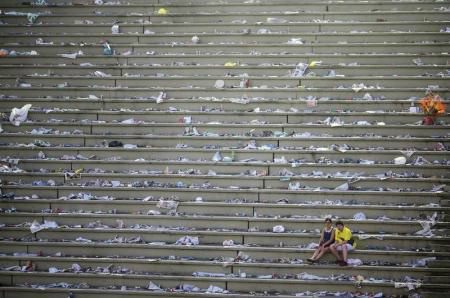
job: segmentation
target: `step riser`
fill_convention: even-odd
[[[230,23],[237,20],[246,20],[248,24],[259,22],[267,23],[267,18],[275,18],[281,21],[290,22],[312,22],[316,20],[325,20],[330,22],[341,21],[375,22],[382,21],[394,22],[405,21],[424,21],[428,20],[437,21],[448,21],[448,16],[446,13],[434,11],[425,11],[418,13],[414,11],[402,11],[370,12],[372,13],[361,12],[349,14],[328,12],[316,12],[302,13],[294,15],[290,15],[267,11],[261,14],[241,13],[240,15],[226,14],[202,15],[202,14],[170,16],[158,16],[152,15],[130,16],[123,14],[117,14],[110,16],[88,15],[87,19],[92,21],[96,24],[111,23],[119,19],[123,23],[130,23],[138,21],[150,21],[154,23],[172,22],[177,23],[215,23],[219,21],[226,23]],[[56,24],[60,23],[72,25],[85,19],[82,15],[72,15],[62,14],[60,15],[43,15],[38,18],[38,23],[47,24]],[[8,24],[18,24],[23,25],[28,23],[27,19],[23,16],[3,16],[3,20]]]
[[[28,249],[28,253],[38,253],[42,252],[45,255],[52,255],[62,251],[66,254],[72,256],[121,256],[134,257],[157,258],[173,256],[180,257],[190,256],[201,260],[220,257],[229,258],[235,258],[240,250],[237,248],[226,248],[222,249],[218,248],[210,249],[188,249],[188,247],[184,247],[177,249],[165,247],[143,246],[133,246],[129,244],[123,245],[103,245],[95,247],[89,244],[73,244],[64,246],[56,244],[50,245],[31,245],[27,246],[11,245],[3,245],[1,250],[3,253],[24,252]],[[242,250],[243,254],[248,255],[250,258],[258,260],[264,259],[275,260],[282,258],[299,259],[305,259],[311,256],[314,250],[280,251],[256,251]],[[352,251],[353,258],[358,258],[364,261],[378,261],[381,259],[386,262],[407,263],[425,258],[429,254],[417,255],[395,254],[370,254],[366,251]],[[334,260],[331,256],[325,255],[323,260]]]
[[[316,187],[320,187],[328,189],[333,189],[344,183],[350,179],[329,180],[310,178],[309,179],[295,178],[286,181],[274,180],[277,178],[252,180],[242,179],[243,176],[236,176],[232,178],[226,178],[211,176],[204,178],[198,178],[194,176],[187,178],[189,176],[165,177],[164,176],[158,177],[152,176],[146,177],[134,176],[122,177],[108,175],[86,174],[82,174],[81,178],[69,179],[65,179],[63,174],[58,175],[50,174],[33,175],[13,174],[0,174],[0,178],[4,181],[22,183],[29,185],[34,182],[51,180],[55,181],[56,185],[60,185],[73,183],[77,184],[82,183],[92,182],[98,179],[115,180],[125,184],[141,181],[152,181],[156,183],[168,183],[175,184],[180,181],[184,183],[189,187],[193,185],[199,185],[209,183],[215,187],[224,188],[229,188],[230,185],[241,188],[274,189],[287,190],[290,183],[300,182],[301,186]],[[448,181],[435,179],[429,180],[402,180],[398,181],[394,180],[384,180],[374,178],[370,180],[361,180],[351,184],[356,188],[362,188],[379,189],[381,181],[384,188],[411,188],[417,190],[425,189],[430,190],[433,185],[446,183]]]
[[[200,40],[200,44],[217,43],[243,43],[247,44],[258,43],[285,43],[292,38],[301,38],[304,43],[324,43],[341,42],[345,41],[349,43],[399,43],[422,42],[426,41],[435,42],[448,42],[449,38],[448,33],[434,32],[429,32],[423,33],[419,32],[365,33],[343,33],[331,34],[324,32],[317,33],[303,32],[288,34],[230,34],[198,33]],[[62,43],[91,43],[98,44],[101,40],[106,39],[112,44],[163,44],[167,43],[167,36],[154,34],[150,35],[142,34],[137,35],[131,34],[124,35],[110,34],[106,30],[100,34],[92,33],[86,36],[79,36],[79,34],[74,34],[66,36],[45,34],[46,35],[39,35],[45,42]],[[3,44],[26,44],[35,45],[37,36],[28,36],[20,35],[13,37],[6,35],[1,37]],[[184,34],[170,36],[170,41],[180,43],[192,44],[192,36],[184,36]]]
[[[2,94],[10,96],[31,97],[42,92],[48,96],[70,96],[87,97],[90,95],[94,95],[100,98],[103,97],[126,98],[134,97],[157,97],[161,91],[166,90],[170,98],[216,97],[217,98],[238,98],[247,97],[251,98],[258,97],[273,98],[278,94],[281,99],[296,99],[305,98],[309,96],[314,96],[318,98],[325,97],[340,99],[347,98],[362,98],[366,92],[375,97],[383,96],[392,100],[414,97],[421,98],[427,90],[425,88],[413,90],[409,89],[396,89],[392,88],[382,89],[373,89],[363,90],[357,93],[350,89],[319,89],[308,91],[300,88],[284,89],[249,89],[229,88],[220,90],[216,89],[202,89],[162,88],[154,89],[138,88],[134,89],[130,88],[119,89],[111,88],[89,88],[85,87],[61,88],[5,88],[2,90]],[[447,98],[450,93],[449,89],[440,89],[436,91],[442,97]]]
[[[122,53],[131,50],[134,55],[145,56],[147,52],[155,51],[156,54],[163,55],[167,54],[174,55],[190,54],[191,55],[205,55],[217,53],[228,54],[238,53],[245,54],[250,54],[254,52],[262,54],[270,54],[286,52],[293,54],[331,54],[335,53],[346,54],[353,53],[370,54],[374,53],[381,54],[394,54],[405,50],[406,47],[408,53],[418,54],[423,53],[441,53],[446,51],[450,45],[448,43],[430,44],[419,44],[409,43],[403,45],[385,44],[364,44],[366,43],[352,45],[348,44],[321,45],[287,45],[287,44],[275,46],[266,45],[262,46],[254,45],[243,45],[245,46],[234,45],[216,46],[212,45],[198,46],[181,46],[149,45],[110,45],[118,53]],[[18,52],[27,52],[33,50],[37,51],[40,55],[57,55],[69,52],[75,52],[79,50],[80,46],[40,46],[36,45],[30,46],[21,46],[16,45],[7,47],[10,51],[14,50]],[[81,49],[85,55],[102,55],[103,47],[99,46],[85,46]],[[287,39],[282,43],[287,43]]]
[[[338,127],[340,128],[318,127],[312,128],[305,127],[301,128],[281,127],[267,127],[265,128],[256,126],[240,127],[204,127],[200,125],[197,128],[200,133],[229,134],[238,135],[244,135],[251,131],[253,136],[261,136],[265,132],[278,132],[283,131],[289,134],[302,132],[306,131],[315,134],[328,134],[334,136],[348,135],[348,133],[357,134],[372,133],[378,135],[392,135],[392,128],[377,127],[370,126],[366,127],[362,125],[361,127]],[[147,127],[119,126],[93,126],[87,125],[83,126],[67,125],[60,124],[55,128],[55,126],[44,123],[32,126],[24,126],[18,127],[5,125],[4,132],[11,133],[29,132],[33,129],[39,129],[40,127],[58,129],[60,132],[64,132],[77,130],[81,131],[85,134],[89,134],[102,135],[107,133],[113,135],[125,135],[129,134],[142,135],[183,135],[185,127],[166,127],[162,126],[158,127],[151,126]],[[418,131],[414,126],[409,128],[397,128],[396,133],[403,135],[409,135],[417,137],[429,137],[431,130],[422,129]],[[448,133],[448,128],[437,128],[432,130],[433,136],[438,136],[445,137]]]
[[[247,216],[261,215],[274,217],[275,216],[289,217],[294,216],[305,216],[313,214],[317,216],[325,218],[331,211],[334,216],[342,218],[352,218],[354,214],[359,213],[358,206],[351,208],[339,208],[339,206],[331,206],[327,209],[307,206],[286,208],[250,206],[206,206],[199,203],[187,205],[182,204],[177,208],[177,212],[189,214],[214,215],[219,215],[234,216],[237,214],[244,214]],[[60,210],[71,212],[75,212],[80,210],[89,211],[97,211],[102,210],[106,212],[113,210],[120,214],[132,214],[145,213],[149,210],[160,210],[163,214],[167,212],[158,208],[153,204],[145,204],[141,203],[129,204],[119,204],[112,202],[99,202],[94,205],[86,205],[88,202],[62,202],[64,203],[53,202],[47,203],[45,199],[40,199],[43,201],[38,203],[24,202],[16,202],[0,201],[2,208],[8,209],[13,207],[22,212],[40,212],[45,209]],[[394,209],[386,208],[383,214],[390,218],[417,217],[425,215],[430,216],[435,212],[441,217],[449,213],[449,210],[435,209],[422,209],[414,210],[403,208]],[[369,218],[377,218],[380,214],[380,209],[366,208],[363,213]]]
[[[56,65],[51,67],[42,66],[38,67],[33,67],[3,66],[0,70],[0,75],[7,76],[25,76],[30,74],[48,75],[50,72],[55,75],[66,76],[88,76],[98,70],[113,76],[131,75],[154,76],[161,73],[171,76],[223,76],[227,75],[234,76],[238,76],[245,73],[251,76],[261,76],[261,72],[266,76],[278,76],[289,77],[290,72],[294,70],[295,66],[289,67],[281,67],[265,68],[261,67],[249,68],[240,67],[239,69],[214,67],[204,68],[197,67],[189,68],[175,68],[168,66],[165,68],[143,68],[124,67],[123,69],[101,66],[95,67],[83,67],[71,68],[70,66],[60,67]],[[437,76],[440,73],[445,73],[448,67],[444,66],[438,67],[366,67],[362,66],[356,67],[350,67],[330,66],[328,67],[315,68],[311,70],[318,76],[326,76],[330,70],[335,70],[339,75],[352,76],[389,76],[393,75],[402,76],[421,76],[426,73],[432,74]]]
[[[355,121],[382,122],[386,124],[411,124],[423,120],[423,113],[412,113],[404,112],[400,115],[397,113],[345,114],[334,112],[298,114],[292,113],[278,113],[274,114],[264,113],[233,113],[222,114],[219,112],[214,113],[182,112],[157,112],[129,113],[125,112],[97,113],[75,112],[51,113],[35,112],[31,111],[27,119],[37,123],[25,123],[18,127],[3,122],[2,127],[9,130],[18,130],[31,129],[35,126],[43,125],[47,127],[61,127],[61,129],[80,129],[91,125],[78,125],[75,123],[62,123],[58,124],[46,123],[49,119],[63,120],[65,122],[69,122],[86,120],[97,121],[106,121],[107,123],[94,124],[93,129],[103,130],[104,129],[118,129],[125,128],[128,124],[119,124],[108,123],[132,119],[147,122],[149,127],[142,127],[142,129],[151,129],[150,123],[158,123],[158,127],[165,129],[176,129],[177,133],[181,127],[194,125],[198,128],[206,128],[209,126],[216,126],[219,124],[206,124],[209,122],[221,121],[228,130],[234,122],[236,126],[258,127],[258,124],[251,125],[243,123],[255,120],[267,123],[265,127],[269,130],[277,130],[291,131],[297,129],[330,130],[330,127],[322,124],[323,127],[317,127],[319,124],[305,126],[301,123],[317,122],[319,118],[337,117],[346,123],[345,125],[350,124]],[[188,115],[192,118],[192,125],[184,125],[180,123]],[[426,130],[427,126],[410,128],[417,131]],[[450,120],[450,115],[444,115],[439,118],[445,121]],[[433,132],[447,129],[445,128],[433,127]],[[396,134],[403,135],[398,131],[399,127],[396,127]],[[339,127],[333,127],[333,130],[339,131]],[[364,129],[370,129],[375,127],[369,126]],[[387,127],[384,129],[389,131],[391,127]],[[378,129],[383,129],[383,127],[378,127]]]
[[[162,272],[169,275],[177,274],[190,275],[195,272],[203,272],[229,274],[241,272],[244,272],[250,275],[291,274],[292,275],[298,274],[300,270],[306,270],[301,266],[290,268],[284,268],[270,267],[266,268],[257,266],[247,265],[241,266],[238,264],[229,266],[224,268],[221,264],[215,265],[185,264],[166,264],[162,263],[138,264],[134,262],[124,262],[119,265],[135,272]],[[78,264],[83,268],[89,267],[93,268],[109,266],[112,263],[89,261],[79,260],[64,261],[66,260],[55,260],[49,261],[33,259],[33,263],[39,271],[45,271],[53,266],[57,268],[70,268],[75,261]],[[344,274],[370,276],[374,278],[397,279],[402,279],[402,275],[391,270],[379,270],[361,269],[356,267],[347,269]],[[343,272],[337,268],[308,268],[308,273],[321,276],[334,275],[338,275]],[[22,266],[26,265],[26,261],[12,260],[8,262],[8,266]],[[411,278],[419,278],[424,275],[424,272],[416,272],[411,270],[409,273]],[[6,260],[2,260],[4,265]],[[427,275],[431,273],[426,272]]]
[[[337,138],[331,139],[322,138],[325,140],[306,138],[301,138],[289,140],[282,139],[278,140],[259,138],[234,138],[224,139],[182,137],[174,138],[154,138],[139,136],[132,138],[121,136],[78,137],[69,137],[42,135],[34,136],[16,135],[12,136],[3,134],[5,135],[0,136],[0,141],[4,142],[25,143],[31,143],[37,139],[47,141],[52,144],[87,146],[92,147],[101,145],[104,140],[110,141],[114,140],[121,141],[125,144],[134,144],[142,146],[161,147],[173,147],[181,143],[195,148],[199,148],[209,144],[213,141],[220,146],[240,146],[247,143],[252,139],[256,140],[256,146],[271,145],[281,147],[308,147],[312,145],[322,147],[328,147],[331,141],[335,144],[339,145],[344,144],[360,148],[386,146],[386,140],[374,138],[373,140],[365,139],[351,139]],[[436,147],[440,141],[447,147],[450,142],[448,139],[436,139],[432,142],[426,139],[393,139],[389,141],[389,147],[384,149],[393,148],[403,150],[409,148],[413,144],[416,149],[423,150],[431,150]]]
[[[174,196],[183,201],[193,201],[200,196],[205,201],[211,202],[224,201],[234,198],[244,199],[248,202],[266,202],[275,203],[282,198],[286,198],[292,203],[299,203],[307,201],[319,201],[324,202],[327,200],[355,200],[375,204],[385,203],[386,198],[388,197],[386,192],[373,194],[343,192],[341,193],[311,192],[306,193],[297,191],[281,191],[274,193],[269,193],[261,191],[248,192],[229,190],[215,191],[202,190],[201,195],[197,191],[170,189],[153,189],[149,188],[145,189],[132,188],[119,190],[119,189],[106,188],[102,189],[94,188],[85,188],[67,187],[63,188],[45,187],[17,187],[4,185],[3,189],[5,193],[13,192],[18,196],[29,196],[31,191],[40,197],[44,197],[56,199],[62,196],[69,196],[74,193],[85,192],[98,196],[112,196],[118,198],[144,198],[148,196],[159,197],[166,197]],[[410,194],[394,195],[389,194],[389,202],[393,204],[409,203],[421,205],[431,203],[438,203],[443,199],[436,195],[431,193],[415,195]]]
[[[153,88],[177,88],[191,86],[203,88],[213,88],[217,79],[225,79],[225,89],[230,88],[238,88],[242,79],[230,79],[222,77],[217,77],[212,79],[180,78],[165,79],[147,78],[138,79],[106,78],[98,78],[94,77],[88,78],[50,78],[43,77],[39,78],[24,78],[19,81],[22,83],[27,83],[36,86],[51,87],[68,82],[70,87],[80,87],[97,85],[104,87]],[[380,79],[376,80],[363,77],[361,78],[338,79],[332,78],[324,78],[310,79],[306,78],[294,79],[278,79],[250,78],[251,87],[268,88],[297,88],[299,85],[307,88],[336,88],[343,85],[350,89],[352,84],[364,83],[367,87],[378,85],[385,88],[410,88],[413,86],[419,88],[426,88],[430,85],[437,85],[443,88],[447,88],[450,81],[448,78],[423,78],[419,79],[415,78]],[[2,78],[3,82],[11,86],[15,85],[17,78]],[[245,90],[248,88],[241,88]]]
[[[193,5],[182,5],[172,6],[168,5],[164,6],[173,14],[194,13],[237,13],[250,11],[254,13],[261,12],[282,13],[288,11],[308,11],[323,12],[327,11],[332,12],[365,11],[379,10],[380,11],[390,11],[394,10],[405,11],[413,11],[417,10],[417,4],[413,2],[398,2],[370,3],[359,2],[330,4],[309,2],[310,3],[302,3],[301,7],[296,4],[277,4],[261,5],[249,4],[245,5],[241,4],[229,5],[201,5],[197,6]],[[89,15],[93,9],[104,14],[117,13],[125,14],[136,13],[147,15],[151,15],[162,6],[156,5],[128,6],[124,5],[116,6],[90,6],[86,5],[84,6],[51,7],[50,11],[54,14],[85,14]],[[440,3],[424,2],[419,4],[422,10],[427,11],[437,9],[443,5]],[[33,11],[40,12],[45,12],[49,10],[48,7],[33,7]],[[29,12],[29,7],[14,7],[14,11]],[[166,17],[170,19],[170,15]],[[4,10],[9,12],[9,9]]]
[[[4,284],[11,286],[17,284],[25,284],[23,283],[37,284],[53,282],[86,283],[92,286],[106,286],[115,285],[119,287],[125,285],[132,287],[142,287],[144,288],[148,286],[149,278],[144,276],[128,279],[112,277],[107,279],[96,276],[66,276],[62,275],[36,276],[27,275],[19,276],[14,275],[7,278],[2,278],[6,283]],[[230,291],[235,292],[250,292],[255,289],[262,291],[275,291],[283,293],[292,293],[304,291],[313,291],[317,290],[318,285],[303,282],[301,283],[268,283],[264,281],[252,282],[245,280],[240,281],[227,280],[226,282],[216,281],[201,281],[194,279],[187,279],[189,283],[204,289],[208,288],[211,284],[222,288],[226,288]],[[373,284],[363,286],[365,291],[372,292],[376,292],[381,290],[387,294],[403,294],[405,289],[396,289],[391,286],[381,286]],[[355,287],[352,283],[343,284],[335,283],[329,284],[325,283],[320,285],[320,289],[324,291],[352,291]],[[151,279],[164,288],[174,288],[180,283],[180,279],[168,280],[160,280],[160,276]],[[6,282],[11,278],[13,282]]]
[[[88,157],[95,155],[99,159],[105,159],[115,156],[125,160],[135,160],[138,158],[144,158],[148,160],[175,160],[181,157],[193,160],[203,159],[211,157],[217,152],[213,150],[204,150],[194,151],[170,148],[158,150],[157,149],[139,150],[114,150],[111,148],[105,148],[100,150],[92,148],[75,149],[67,148],[16,148],[18,149],[0,147],[0,154],[3,156],[10,156],[11,158],[28,159],[36,159],[40,151],[44,152],[49,158],[60,158],[64,155],[70,155],[75,156],[78,154]],[[262,161],[274,162],[274,158],[281,158],[283,155],[288,161],[294,159],[305,159],[311,162],[318,161],[321,157],[331,160],[338,160],[342,158],[363,159],[367,158],[367,152],[350,151],[346,153],[334,152],[319,152],[285,151],[280,153],[274,152],[267,152],[244,150],[221,150],[222,154],[231,155],[233,151],[237,161],[252,158]],[[370,159],[375,161],[390,162],[395,158],[401,156],[401,152],[388,152],[384,153],[371,151],[370,155]],[[430,162],[436,160],[442,161],[448,158],[447,152],[417,152],[412,158],[420,155]],[[72,168],[77,169],[81,167],[82,161],[72,161]],[[273,165],[276,167],[285,167],[289,168],[291,164]],[[302,169],[290,168],[289,171],[299,171]],[[389,169],[395,171],[394,166]],[[419,170],[426,170],[421,168]]]
[[[227,112],[247,112],[256,108],[263,110],[274,110],[278,109],[287,111],[294,105],[299,111],[310,110],[305,100],[299,100],[294,102],[268,99],[249,103],[244,105],[232,103],[225,99],[221,101],[201,100],[171,100],[158,104],[153,100],[143,100],[139,101],[125,100],[125,101],[109,99],[100,100],[78,99],[56,99],[23,98],[19,99],[10,99],[2,101],[2,109],[8,113],[10,109],[30,103],[36,108],[57,109],[55,108],[67,109],[67,100],[71,101],[71,108],[83,110],[85,119],[95,118],[90,110],[109,110],[120,109],[128,104],[132,105],[132,110],[136,111],[149,109],[165,111],[171,107],[175,107],[179,110],[194,111],[201,111],[203,107],[207,106],[211,109],[220,109]],[[387,100],[381,101],[338,101],[334,100],[332,101],[321,101],[314,107],[314,111],[323,112],[342,110],[343,104],[351,111],[360,112],[365,112],[368,110],[378,110],[380,103],[385,110],[394,111],[402,111],[409,110],[410,105],[418,106],[417,102],[403,100],[393,101]],[[125,116],[124,120],[140,115],[135,113],[126,115],[126,112],[122,112],[114,118]],[[41,119],[40,113],[29,111],[29,117],[35,119]],[[50,112],[51,117],[64,117],[61,113]],[[64,112],[64,115],[71,114],[70,112]],[[255,112],[254,117],[259,115]],[[44,119],[48,120],[48,116]],[[270,117],[266,115],[263,117]]]
[[[186,227],[203,229],[206,227],[220,229],[224,228],[229,229],[247,230],[248,228],[254,228],[258,227],[260,231],[272,231],[273,227],[279,224],[283,225],[287,231],[293,231],[299,229],[299,225],[302,229],[313,230],[322,227],[322,220],[317,220],[317,222],[297,222],[289,220],[284,221],[280,221],[268,219],[248,220],[244,219],[224,220],[217,222],[210,219],[188,218],[181,219],[173,218],[167,218],[156,216],[145,216],[137,218],[130,218],[126,216],[117,215],[113,217],[102,217],[96,218],[104,224],[109,226],[113,226],[117,224],[117,219],[121,219],[127,227],[129,225],[142,224],[169,227]],[[414,233],[420,230],[420,225],[413,222],[408,222],[400,224],[395,224],[388,222],[372,221],[374,222],[352,222],[348,223],[354,231],[361,230],[367,233],[378,233],[382,228],[385,233]],[[86,225],[96,220],[94,217],[66,215],[62,216],[55,216],[28,214],[26,219],[31,222],[36,219],[39,220],[54,220],[60,225]],[[20,224],[24,222],[23,218],[18,214],[13,214],[16,216],[6,215],[2,216],[2,222],[5,224]],[[434,227],[439,228],[439,224]]]
[[[284,63],[294,65],[300,62],[307,63],[319,60],[324,64],[352,63],[357,62],[362,65],[413,65],[412,59],[420,58],[424,64],[446,65],[450,57],[447,55],[428,55],[422,54],[412,55],[353,55],[349,56],[333,55],[318,55],[314,56],[308,55],[288,55],[270,56],[271,63]],[[15,57],[10,56],[5,58],[0,59],[0,64],[24,64],[28,65],[33,64],[73,64],[90,63],[95,65],[130,64],[144,65],[149,63],[149,57],[132,57],[110,56],[79,57],[75,60],[66,58],[58,57],[27,56]],[[175,57],[151,56],[152,61],[156,64],[163,64],[182,63],[189,64],[196,63],[201,65],[208,64],[216,65],[219,64],[223,65],[229,61],[251,64],[258,64],[267,63],[267,57],[256,55],[224,55],[196,56],[186,57],[173,55]]]
[[[169,244],[173,244],[180,238],[185,235],[196,235],[196,233],[187,231],[182,234],[171,235],[167,233],[163,234],[154,234],[139,232],[115,232],[114,230],[110,232],[91,232],[79,230],[71,233],[67,232],[50,231],[38,232],[35,239],[50,239],[58,241],[65,240],[74,240],[79,237],[96,241],[104,241],[114,239],[114,237],[123,237],[129,239],[139,237],[144,241],[149,242],[165,242]],[[308,236],[304,237],[279,235],[275,236],[269,234],[268,236],[226,235],[200,235],[199,238],[202,244],[207,245],[217,245],[221,246],[224,240],[232,240],[237,245],[247,244],[264,246],[269,247],[278,247],[281,243],[285,246],[294,247],[300,245],[307,245],[313,242],[318,243],[319,236],[312,237]],[[417,240],[400,240],[386,239],[381,241],[374,239],[358,240],[358,249],[365,249],[372,247],[390,246],[399,249],[409,250],[413,247],[421,248],[436,245],[443,241]],[[1,237],[11,237],[15,238],[30,237],[29,231],[0,231]],[[435,250],[445,252],[445,250]]]
[[[277,176],[283,169],[287,169],[295,174],[309,174],[317,170],[325,173],[346,172],[363,172],[368,175],[383,173],[390,171],[396,174],[401,174],[407,172],[439,177],[442,176],[448,176],[449,166],[445,167],[435,166],[428,167],[418,166],[403,166],[385,165],[369,166],[347,165],[333,165],[329,164],[325,165],[315,164],[292,168],[290,164],[280,165],[262,165],[246,164],[202,162],[183,163],[171,162],[138,163],[132,162],[115,163],[98,161],[91,162],[73,161],[57,162],[51,161],[47,162],[38,160],[28,161],[20,160],[17,166],[26,171],[38,171],[43,168],[50,170],[76,170],[82,168],[87,171],[99,168],[106,171],[128,171],[131,166],[134,171],[145,170],[155,170],[164,171],[167,169],[174,172],[192,167],[206,174],[212,167],[217,174],[238,174],[248,170],[253,171],[264,172],[268,175],[273,175]],[[203,157],[213,156],[213,153],[203,153]]]
[[[121,33],[144,34],[145,30],[149,30],[158,34],[183,33],[215,33],[219,32],[228,33],[241,33],[248,29],[253,33],[257,33],[259,29],[263,28],[274,34],[279,33],[316,33],[323,32],[327,33],[334,32],[344,32],[348,33],[355,30],[355,24],[338,23],[328,24],[302,23],[304,24],[272,25],[274,24],[259,25],[247,24],[249,25],[231,24],[224,25],[196,24],[183,25],[167,24],[138,25],[130,24],[120,26]],[[90,34],[111,33],[111,25],[70,25],[72,26],[42,25],[32,25],[34,26],[12,25],[2,25],[2,34],[33,33],[38,33],[43,31],[49,34],[76,33],[83,32]],[[412,22],[407,24],[397,23],[358,23],[358,31],[383,32],[388,32],[392,30],[407,32],[409,31],[422,32],[438,32],[448,24],[448,22]]]

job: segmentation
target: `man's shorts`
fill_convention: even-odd
[[[345,244],[346,248],[347,248],[347,251],[349,251],[353,250],[353,246],[349,244]],[[338,246],[337,249],[338,251],[342,251],[344,246],[344,245],[340,245],[342,246]]]

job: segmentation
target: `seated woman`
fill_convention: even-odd
[[[331,218],[326,218],[325,221],[325,225],[323,230],[322,231],[319,246],[314,253],[312,257],[307,259],[308,262],[313,263],[317,262],[325,253],[329,251],[330,247],[330,245],[334,243],[335,239],[335,232],[332,226],[332,222]]]
[[[345,227],[342,221],[337,221],[336,224],[335,239],[335,243],[330,246],[330,250],[337,259],[336,263],[342,266],[347,266],[347,261],[348,252],[354,249],[356,244],[353,238],[351,230],[349,228]],[[340,256],[339,251],[342,251],[342,257]]]

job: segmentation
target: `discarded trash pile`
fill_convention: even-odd
[[[339,297],[343,298],[442,297],[449,293],[450,257],[450,119],[446,112],[450,97],[450,1],[380,1],[164,0],[35,0],[26,2],[6,0],[0,2],[0,268],[2,297],[239,297]]]

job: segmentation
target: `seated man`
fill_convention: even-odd
[[[335,243],[330,246],[330,251],[337,259],[336,263],[337,263],[341,266],[347,266],[347,258],[348,252],[354,249],[355,242],[352,238],[352,233],[350,229],[344,226],[343,221],[336,221],[335,238]],[[340,256],[339,251],[342,251],[342,257]]]

